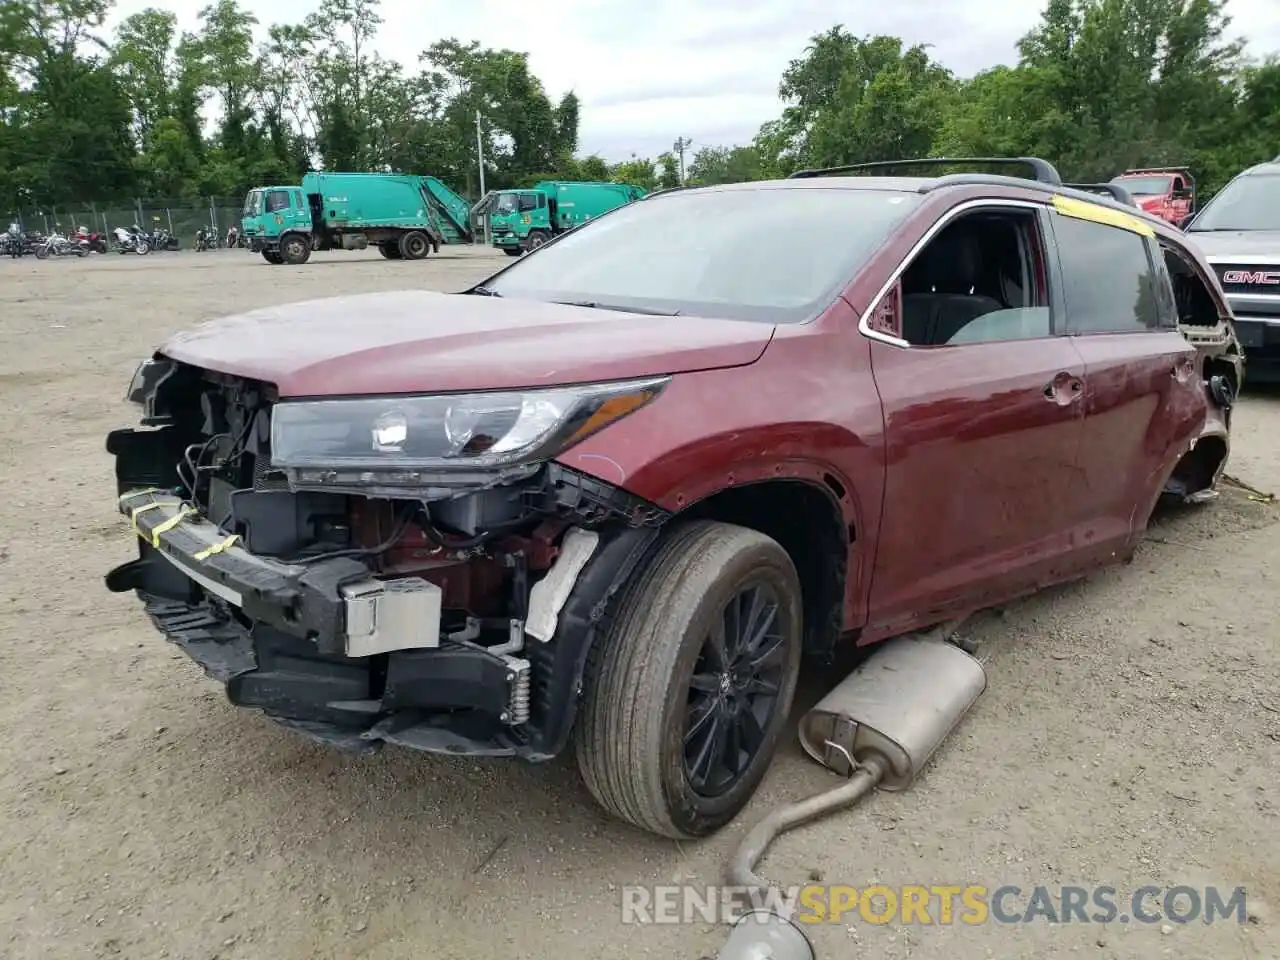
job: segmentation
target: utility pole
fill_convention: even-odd
[[[679,180],[682,187],[685,182],[685,153],[692,145],[692,141],[681,136],[677,138],[673,145],[673,149],[678,156],[679,164]]]
[[[476,117],[477,156],[479,175],[479,191],[481,196],[482,201],[486,194],[485,183],[483,141],[481,119],[481,113],[477,109]],[[489,219],[487,213],[483,215],[484,223],[484,240],[486,245],[490,243],[489,230]]]

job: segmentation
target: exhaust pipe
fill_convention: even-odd
[[[742,839],[728,869],[729,883],[758,893],[771,885],[754,871],[771,843],[785,831],[854,804],[877,787],[892,792],[906,790],[986,688],[986,673],[978,659],[948,640],[960,623],[956,621],[933,631],[887,641],[821,701],[800,722],[801,745],[808,755],[848,779],[838,787],[773,811]],[[739,919],[716,960],[815,960],[812,944],[792,918],[773,911],[755,910]]]

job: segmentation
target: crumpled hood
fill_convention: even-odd
[[[1185,236],[1202,251],[1210,262],[1233,262],[1237,263],[1280,264],[1280,231],[1260,230],[1256,231],[1188,231]]]
[[[205,323],[171,338],[157,353],[198,367],[274,384],[283,397],[360,395],[535,387],[646,376],[751,364],[762,355],[775,330],[770,324],[684,316],[650,316],[521,300],[412,290],[320,299],[268,308]]]

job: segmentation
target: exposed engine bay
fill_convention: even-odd
[[[362,750],[392,741],[421,749],[545,758],[556,754],[567,736],[590,633],[603,615],[601,600],[617,586],[668,515],[656,506],[553,462],[420,475],[412,498],[355,472],[293,473],[272,466],[271,421],[277,399],[273,387],[166,361],[152,365],[134,389],[144,409],[143,429],[114,431],[107,447],[115,455],[120,506],[139,536],[140,558],[108,575],[111,590],[138,590],[154,623],[226,687],[233,703],[260,708],[280,722],[336,745]]]

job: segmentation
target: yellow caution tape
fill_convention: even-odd
[[[140,529],[137,522],[139,515],[148,511],[166,506],[163,502],[152,502],[132,509],[129,516],[131,528],[137,536],[145,539],[145,535]]]
[[[1111,208],[1081,200],[1055,195],[1052,203],[1058,213],[1075,218],[1120,228],[1150,238],[1156,237],[1155,231],[1151,226],[1139,218]]]
[[[151,530],[150,540],[152,547],[158,547],[161,534],[172,529],[182,522],[188,516],[197,512],[193,507],[182,507],[175,515],[160,522]]]
[[[118,503],[123,506],[125,502],[134,498],[144,495],[167,492],[159,488],[144,488],[127,492],[118,498]]]
[[[208,557],[222,552],[234,545],[241,539],[239,535],[231,535],[224,540],[214,544],[194,554],[193,559],[200,561],[208,558]]]

